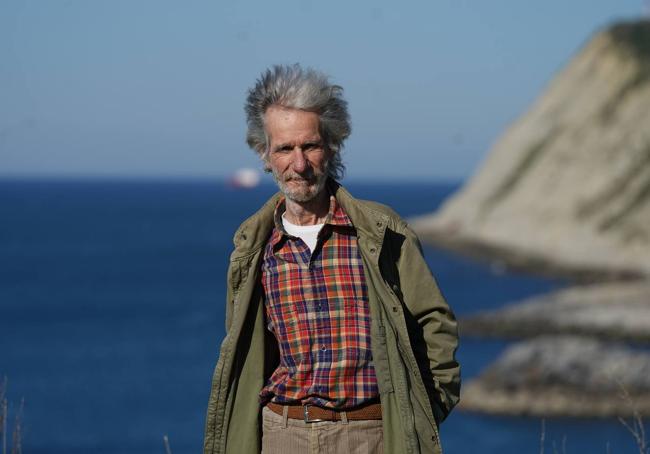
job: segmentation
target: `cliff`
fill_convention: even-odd
[[[460,408],[472,411],[509,415],[593,417],[631,416],[638,412],[645,415],[650,414],[650,354],[646,351],[633,350],[622,345],[610,345],[587,337],[555,336],[537,338],[516,344],[507,349],[496,362],[485,370],[478,378],[467,383],[463,390]]]
[[[479,256],[497,257],[507,265],[534,269],[542,272],[588,278],[610,276],[616,278],[650,275],[650,21],[638,21],[614,25],[596,34],[550,83],[545,91],[522,117],[512,125],[495,144],[477,174],[436,213],[413,220],[412,224],[423,240],[445,247]]]
[[[650,280],[629,283],[623,282],[595,284],[584,286],[577,286],[530,298],[524,301],[491,311],[487,311],[471,315],[460,320],[460,330],[463,336],[480,337],[522,338],[544,335],[555,335],[578,334],[605,340],[623,341],[641,344],[650,344]]]

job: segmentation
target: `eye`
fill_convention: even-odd
[[[321,144],[317,142],[311,142],[304,144],[303,147],[302,147],[304,151],[309,151],[318,150],[321,148]]]
[[[278,153],[283,154],[290,153],[293,148],[289,145],[283,145],[273,150],[274,153]]]

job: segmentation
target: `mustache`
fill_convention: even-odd
[[[305,176],[293,173],[283,175],[282,178],[285,182],[290,181],[298,181],[313,182],[317,181],[319,177],[318,173],[311,172],[309,175]]]
[[[309,177],[295,176],[287,176],[283,179],[286,181],[304,181],[309,182],[314,181],[317,179],[313,176]]]

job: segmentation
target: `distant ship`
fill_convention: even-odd
[[[256,187],[259,185],[261,179],[260,174],[257,170],[250,168],[243,168],[238,170],[229,178],[228,183],[229,186],[235,188],[241,188],[248,189]]]

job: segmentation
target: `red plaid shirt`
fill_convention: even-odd
[[[347,215],[331,195],[329,212],[313,253],[301,239],[288,235],[283,226],[281,217],[285,207],[283,199],[275,209],[275,227],[266,246],[262,268],[262,281],[265,298],[265,315],[268,329],[273,332],[278,342],[280,357],[279,365],[260,392],[261,401],[309,403],[324,407],[343,409],[357,406],[379,397],[372,357],[370,339],[370,318],[364,270],[357,242],[356,231]]]

